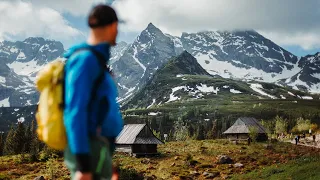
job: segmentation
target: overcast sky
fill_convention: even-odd
[[[84,41],[88,31],[86,24],[86,16],[92,5],[102,2],[107,2],[115,7],[120,17],[127,22],[120,27],[120,35],[119,40],[131,41],[151,22],[165,32],[178,36],[183,32],[196,32],[206,30],[238,30],[253,29],[295,54],[300,56],[320,51],[320,0],[311,0],[307,1],[297,0],[198,0],[114,0],[70,0],[0,0],[0,40],[20,40],[32,36],[39,36],[62,41],[67,47],[76,42]]]

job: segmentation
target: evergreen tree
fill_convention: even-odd
[[[27,144],[26,139],[25,133],[26,133],[24,125],[22,122],[18,122],[17,128],[15,130],[12,126],[7,136],[4,149],[5,154],[8,155],[20,154],[20,153],[24,152],[26,144]]]
[[[3,138],[3,132],[0,132],[0,156],[4,155],[3,154],[3,145],[4,147]]]
[[[213,120],[215,121],[212,121],[211,125],[211,129],[209,131],[208,129],[207,136],[206,135],[207,139],[213,139],[217,138],[218,133],[217,128],[217,120]]]
[[[13,138],[14,136],[15,131],[13,127],[13,125],[12,125],[7,135],[4,146],[4,150],[3,151],[4,155],[13,155],[14,153],[14,148],[16,145],[16,143]]]
[[[14,137],[13,138],[16,143],[16,145],[14,149],[15,154],[19,154],[25,152],[26,146],[27,146],[26,137],[26,130],[24,124],[22,122],[18,122],[17,128],[14,134]]]
[[[25,147],[24,151],[26,152],[30,152],[30,150],[32,143],[31,145],[33,138],[33,137],[31,129],[31,125],[29,124],[26,130],[25,135]]]
[[[175,122],[174,127],[175,133],[174,131],[174,136],[176,141],[183,141],[187,140],[190,136],[189,131],[189,127],[186,122],[185,124],[181,118],[177,118],[179,119]]]
[[[204,132],[205,134],[204,128],[202,124],[199,124],[196,132],[196,139],[199,140],[204,140],[205,138]]]

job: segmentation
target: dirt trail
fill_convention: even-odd
[[[300,142],[297,144],[299,145],[311,147],[320,148],[320,134],[316,135],[316,140],[317,141],[313,142],[313,137],[311,137],[313,136],[309,137],[304,138],[306,139],[300,138]],[[293,144],[295,144],[295,140],[291,140],[293,141],[289,141]]]

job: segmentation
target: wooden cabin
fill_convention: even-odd
[[[254,127],[256,128],[258,132],[257,141],[264,141],[268,140],[268,138],[266,130],[255,118],[245,117],[240,117],[242,118],[238,118],[234,124],[228,129],[223,133],[227,138],[231,140],[236,139],[248,139],[249,137],[250,127]]]
[[[154,155],[158,154],[157,149],[157,145],[160,144],[164,144],[161,140],[156,137],[151,130],[146,124],[126,124],[123,129],[119,135],[116,139],[116,150],[120,152],[125,152],[131,154],[129,155],[137,156],[150,155]]]

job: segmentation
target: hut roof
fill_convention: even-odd
[[[228,129],[222,134],[247,134],[250,132],[249,128],[252,127],[256,127],[258,131],[259,134],[265,134],[267,133],[265,128],[254,118],[246,117],[240,117],[242,118],[238,118],[236,122]]]
[[[151,131],[149,127],[145,124],[126,124],[123,129],[119,135],[116,139],[116,144],[163,144],[163,142],[156,137]],[[146,136],[139,136],[143,130],[150,131],[149,136],[145,137]]]

